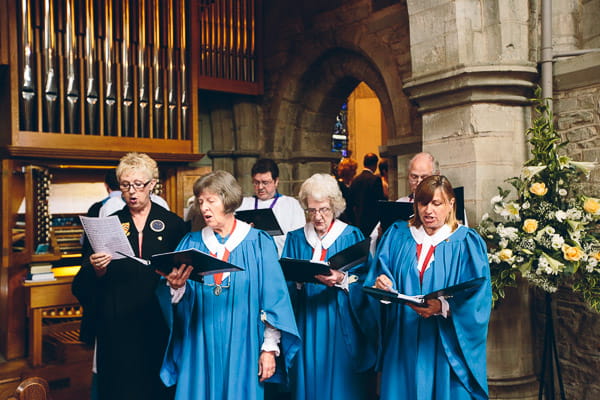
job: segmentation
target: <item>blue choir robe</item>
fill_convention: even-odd
[[[433,260],[424,273],[422,286],[419,279],[416,244],[406,221],[393,224],[382,238],[364,286],[373,286],[378,275],[385,274],[392,280],[394,289],[409,295],[425,294],[478,277],[488,277],[487,282],[472,293],[447,299],[450,307],[450,315],[446,318],[439,316],[422,318],[408,306],[400,304],[381,305],[382,311],[379,364],[382,370],[381,381],[381,399],[438,400],[487,399],[486,354],[486,339],[492,299],[489,280],[490,274],[485,243],[475,230],[462,226],[435,247]]]
[[[214,280],[212,275],[206,276],[203,283],[188,280],[183,298],[176,306],[171,304],[170,288],[166,286],[166,281],[156,290],[163,313],[171,329],[169,342],[161,371],[161,377],[167,386],[176,385],[176,399],[212,399],[217,400],[264,399],[264,384],[259,382],[258,365],[266,322],[281,332],[280,353],[278,360],[278,372],[271,380],[277,377],[289,367],[300,345],[300,341],[285,281],[278,260],[277,250],[272,238],[264,232],[250,227],[238,220],[236,226],[245,225],[248,232],[245,237],[230,253],[228,262],[243,267],[244,271],[232,272],[222,283],[222,292],[218,296],[214,294]],[[206,253],[210,252],[202,232],[192,232],[183,238],[177,249],[195,248]],[[208,226],[203,230],[215,235]]]
[[[288,282],[298,326],[302,339],[302,346],[291,372],[292,390],[295,400],[309,399],[368,399],[368,390],[369,377],[364,371],[373,366],[376,353],[361,330],[359,313],[364,309],[360,303],[365,300],[362,287],[366,264],[361,264],[349,270],[349,280],[352,281],[347,292],[337,287],[328,287],[322,284],[306,283],[298,290],[295,282]],[[313,256],[313,248],[306,239],[305,229],[314,229],[310,223],[306,227],[288,233],[282,257],[311,260]],[[364,239],[362,232],[357,228],[336,220],[334,224],[345,226],[331,245],[327,249],[325,260],[340,251]]]

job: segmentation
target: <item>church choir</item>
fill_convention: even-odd
[[[241,269],[199,275],[194,265],[174,265],[171,273],[146,274],[135,264],[90,252],[74,288],[95,331],[87,340],[96,345],[99,399],[298,399],[378,399],[436,400],[487,399],[486,366],[486,336],[491,307],[490,275],[485,246],[476,231],[457,223],[453,188],[446,178],[437,174],[421,181],[414,194],[414,217],[409,221],[396,221],[381,237],[374,255],[370,253],[360,263],[339,270],[327,263],[331,257],[365,239],[360,229],[339,219],[347,205],[335,178],[326,174],[314,174],[302,184],[297,201],[277,193],[278,169],[252,170],[256,196],[243,199],[240,185],[228,171],[214,171],[199,178],[193,186],[197,208],[204,221],[204,228],[182,235],[179,219],[149,199],[155,171],[134,167],[124,170],[119,177],[127,206],[117,213],[138,255],[159,252],[146,246],[160,236],[161,251],[196,249]],[[235,210],[277,206],[284,207],[286,201],[303,212],[301,227],[292,211],[274,213],[284,230],[283,238],[275,238],[236,217]],[[423,300],[423,304],[384,302],[368,295],[362,288],[369,287],[396,294],[422,295],[477,278],[485,283],[450,297],[444,294]],[[278,259],[285,257],[325,265],[323,272],[301,281],[286,281]],[[113,337],[115,324],[129,325],[132,335],[125,346]],[[138,394],[119,391],[119,386],[133,387],[127,378],[145,379]],[[135,320],[126,311],[135,306],[154,312],[154,318],[143,312]],[[146,356],[160,352],[161,363]],[[137,216],[142,206],[146,207],[142,221]],[[143,299],[133,294],[143,289]],[[132,367],[137,363],[145,363],[142,369]]]

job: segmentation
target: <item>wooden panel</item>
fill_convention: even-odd
[[[74,277],[60,277],[51,282],[27,283],[23,285],[28,289],[27,300],[28,306],[32,308],[49,307],[70,304],[76,304],[79,302],[71,292],[71,284]]]
[[[4,64],[5,65],[9,65],[9,42],[8,37],[9,27],[7,19],[7,13],[8,7],[7,2],[10,0],[0,0],[0,65]]]

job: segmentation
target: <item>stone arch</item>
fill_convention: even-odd
[[[278,115],[274,115],[273,135],[269,137],[266,147],[280,158],[293,163],[328,161],[335,158],[328,147],[331,139],[331,131],[336,116],[342,104],[362,80],[373,89],[379,98],[390,136],[395,136],[395,118],[390,94],[384,79],[374,62],[364,55],[351,49],[336,47],[324,51],[322,55],[314,60],[300,76],[292,96],[283,100]],[[296,175],[295,179],[304,178]]]

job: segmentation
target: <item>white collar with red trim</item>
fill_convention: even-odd
[[[319,261],[321,255],[322,249],[328,249],[342,233],[348,224],[336,219],[325,236],[321,239],[316,232],[313,224],[309,221],[304,227],[304,233],[307,241],[313,249],[313,261]]]
[[[423,268],[423,264],[431,247],[434,247],[451,236],[453,232],[449,225],[445,224],[436,232],[432,235],[428,235],[422,226],[415,228],[414,226],[410,226],[410,231],[412,236],[416,243],[422,245],[417,266],[419,272]],[[432,254],[427,265],[425,266],[426,270],[434,259],[434,254]]]
[[[213,229],[207,226],[202,229],[202,239],[211,254],[216,254],[217,258],[222,259],[226,249],[231,253],[243,240],[249,232],[251,227],[250,225],[238,219],[234,230],[224,244],[221,244],[218,240]]]

